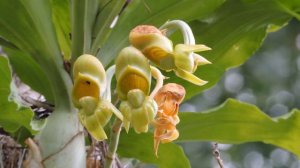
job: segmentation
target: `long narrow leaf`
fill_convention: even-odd
[[[92,37],[92,30],[96,19],[96,15],[98,11],[98,0],[89,0],[85,1],[85,8],[84,25],[84,53],[91,53]]]
[[[96,54],[98,50],[103,44],[106,40],[110,33],[113,27],[111,27],[114,21],[117,21],[118,17],[119,14],[126,1],[124,0],[112,0],[104,7],[100,10],[95,23],[93,31],[93,35],[95,38],[93,42],[92,48],[91,50],[94,55],[95,52]]]
[[[71,56],[71,50],[70,48],[71,44],[71,40],[70,36],[71,32],[70,21],[70,5],[69,0],[51,0],[52,12],[52,17],[56,32],[57,38],[65,60],[70,60]]]
[[[71,0],[71,40],[72,38],[71,47],[71,58],[72,62],[83,53],[84,39],[84,19],[85,5],[85,1],[79,0]]]

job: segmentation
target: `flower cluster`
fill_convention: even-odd
[[[185,95],[185,90],[183,86],[173,83],[163,85],[164,77],[159,69],[166,71],[173,71],[178,77],[200,86],[208,83],[193,74],[200,65],[211,64],[207,59],[193,52],[211,50],[208,46],[195,44],[195,40],[190,28],[185,22],[176,20],[165,23],[160,29],[150,25],[141,25],[134,28],[129,35],[129,41],[131,45],[122,49],[118,55],[114,65],[105,72],[103,67],[99,60],[95,57],[90,55],[81,55],[75,62],[73,68],[74,81],[73,94],[73,103],[79,110],[79,119],[88,132],[97,140],[102,140],[107,138],[103,128],[109,121],[113,113],[122,121],[127,133],[132,126],[136,133],[148,132],[150,123],[154,126],[154,146],[156,157],[159,144],[173,141],[178,138],[179,133],[175,126],[180,122],[178,115],[179,105],[183,100]],[[115,74],[116,80],[116,89],[118,97],[121,102],[118,109],[110,103],[111,96],[110,91],[110,87],[113,74]],[[183,35],[184,43],[173,46],[172,42],[167,36],[168,32],[173,32],[174,28],[179,28]],[[151,90],[151,84],[152,78],[156,79],[156,86]]]

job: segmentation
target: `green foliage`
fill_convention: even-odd
[[[300,144],[298,143],[300,136],[300,110],[294,110],[287,115],[276,118],[271,118],[264,113],[255,106],[237,101],[238,100],[229,99],[223,104],[216,108],[203,112],[199,112],[195,113],[187,112],[180,113],[180,119],[181,121],[178,126],[180,134],[178,141],[214,141],[222,143],[228,143],[232,144],[258,141],[278,146],[287,150],[295,154],[300,158]]]
[[[110,26],[115,18],[120,12],[125,2],[124,0],[99,1],[95,0],[85,1],[86,2],[79,0],[75,0],[71,2],[72,8],[72,62],[79,56],[85,53],[96,55],[98,51],[106,40],[110,33],[112,29]]]
[[[149,133],[136,134],[134,131],[130,131],[128,134],[123,131],[120,140],[118,150],[118,154],[123,157],[131,158],[135,158],[146,163],[151,163],[156,165],[162,168],[179,167],[186,168],[191,166],[182,149],[182,148],[172,143],[161,144],[159,148],[158,157],[155,156],[153,146],[154,146],[153,141],[153,135]]]
[[[96,54],[99,48],[101,48],[109,36],[112,30],[112,28],[111,26],[114,20],[117,17],[125,3],[125,0],[113,0],[105,4],[105,6],[100,9],[100,13],[97,16],[93,29],[93,38],[95,38],[91,49],[91,53]]]
[[[197,43],[205,44],[213,49],[205,53],[200,53],[213,63],[212,64],[203,66],[198,68],[195,74],[205,80],[209,81],[209,83],[201,87],[196,86],[178,78],[174,78],[172,74],[166,74],[172,78],[168,81],[182,84],[186,88],[187,92],[186,99],[188,99],[216,84],[220,79],[225,71],[230,68],[238,66],[245,62],[260,46],[264,39],[268,30],[271,25],[281,27],[287,23],[291,18],[292,16],[285,12],[285,10],[278,4],[276,0],[263,0],[247,2],[242,2],[238,0],[228,0],[212,14],[201,20],[195,20],[191,22],[191,26],[195,34]],[[300,3],[295,3],[295,6],[300,7]],[[290,3],[289,1],[285,1],[282,5]]]
[[[228,99],[225,103],[213,109],[202,112],[185,112],[179,113],[180,121],[177,127],[180,133],[178,142],[189,141],[210,141],[222,143],[236,144],[250,142],[256,142],[258,141],[278,146],[295,154],[299,157],[300,155],[300,146],[298,142],[300,135],[300,110],[294,110],[287,115],[272,119],[255,106],[232,99]],[[136,134],[131,131],[129,134],[123,133],[121,139],[118,152],[121,156],[136,158],[147,163],[153,163],[163,167],[164,166],[175,166],[180,164],[175,161],[180,160],[181,163],[184,158],[178,150],[175,144],[161,144],[159,148],[159,157],[155,158],[153,151],[153,137],[150,133],[146,134]],[[174,164],[175,165],[169,165],[169,161]],[[172,155],[168,155],[168,153],[172,153]],[[168,165],[161,165],[162,163]]]
[[[71,30],[70,12],[70,8],[69,1],[67,0],[49,0],[51,1],[52,13],[52,20],[54,24],[57,37],[60,47],[61,50],[64,57],[64,59],[69,60],[71,57],[71,53],[70,49],[71,43],[71,33],[70,35]]]
[[[84,43],[84,1],[80,0],[74,0],[72,1],[71,2],[71,28],[71,35],[72,43],[71,41],[72,60],[75,61],[75,59],[83,53]]]
[[[30,1],[21,1],[15,0],[11,1],[0,1],[0,15],[5,17],[0,17],[0,35],[7,41],[14,44],[19,52],[25,52],[22,54],[31,56],[33,61],[34,59],[36,69],[29,68],[36,71],[42,70],[41,75],[46,74],[47,80],[50,84],[48,90],[50,90],[52,95],[46,94],[46,98],[50,100],[54,97],[56,105],[60,107],[70,108],[70,102],[68,98],[68,92],[67,85],[70,84],[70,80],[66,75],[63,68],[63,62],[61,53],[58,44],[52,20],[51,10],[51,6],[49,2],[36,0]],[[19,72],[19,76],[24,79],[28,72]],[[13,68],[17,66],[13,64],[16,61],[11,61]],[[33,84],[35,87],[38,83]],[[32,85],[32,82],[28,83]],[[63,97],[60,95],[66,95]],[[9,59],[10,55],[8,55]]]
[[[196,36],[196,42],[211,46],[212,50],[202,54],[214,64],[199,67],[195,74],[210,82],[201,88],[176,77],[173,73],[166,73],[171,78],[166,82],[174,82],[183,85],[187,92],[187,99],[216,84],[221,78],[224,72],[230,68],[243,64],[259,47],[268,33],[279,29],[283,26],[293,17],[299,18],[300,2],[296,0],[179,0],[158,1],[150,0],[131,1],[121,14],[115,27],[111,29],[111,23],[122,10],[125,0],[100,1],[96,0],[60,0],[13,0],[9,1],[0,1],[0,44],[4,46],[13,69],[24,82],[47,98],[47,101],[55,103],[56,111],[74,111],[69,97],[72,84],[69,76],[65,71],[63,65],[63,59],[73,61],[83,53],[91,53],[96,55],[102,62],[106,66],[114,60],[121,49],[128,45],[128,34],[132,28],[140,24],[151,24],[158,27],[168,20],[181,19],[189,22]],[[179,141],[216,141],[224,143],[239,143],[259,141],[278,146],[290,151],[300,156],[299,133],[300,113],[296,109],[288,115],[273,119],[267,116],[254,106],[229,99],[226,103],[215,109],[201,113],[180,113],[181,121],[178,127],[180,134]],[[144,162],[153,163],[161,167],[190,167],[189,163],[181,148],[172,143],[160,145],[159,158],[155,157],[153,149],[153,138],[151,134],[136,134],[131,132],[127,134],[122,134],[118,152],[122,156],[136,158]],[[19,108],[16,103],[9,101],[11,74],[7,61],[4,57],[0,57],[0,124],[7,132],[16,132],[21,126],[31,130],[30,123],[33,113],[29,108]],[[70,121],[70,117],[59,117],[70,115],[58,113],[58,121]],[[53,121],[48,127],[50,132],[55,128],[60,126]],[[53,137],[45,133],[45,139]]]
[[[169,20],[176,19],[181,19],[186,21],[190,21],[197,18],[202,18],[210,13],[222,4],[225,0],[174,0],[162,1],[144,0],[139,1],[131,1],[124,12],[121,15],[115,28],[113,29],[111,34],[108,38],[104,45],[101,49],[97,56],[106,67],[117,55],[120,50],[126,46],[129,45],[128,40],[128,35],[131,29],[140,24],[151,24],[159,27],[164,23]]]
[[[36,63],[32,57],[24,52],[22,52],[19,50],[15,50],[7,48],[5,51],[9,56],[10,64],[14,65],[14,72],[18,74],[22,81],[23,82],[30,86],[34,90],[35,90],[40,93],[46,97],[48,102],[54,102],[54,98],[50,89],[44,89],[46,88],[50,88],[50,82],[48,81],[46,73],[43,72],[40,65]]]
[[[14,102],[10,101],[8,97],[10,96],[11,90],[10,81],[11,83],[11,73],[8,61],[5,57],[1,56],[0,57],[0,75],[1,73],[0,83],[0,126],[4,128],[4,130],[12,133],[17,131],[19,128],[23,126],[32,131],[30,124],[30,122],[33,116],[33,113],[30,108],[20,107]]]

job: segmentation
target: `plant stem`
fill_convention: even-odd
[[[64,167],[81,168],[86,166],[86,156],[85,151],[84,136],[82,127],[79,122],[76,110],[74,109],[71,111],[66,111],[62,109],[56,109],[52,114],[47,120],[47,124],[43,130],[36,136],[36,140],[38,141],[41,152],[42,153],[43,161],[42,161],[45,166],[50,168],[55,167]]]
[[[172,32],[174,32],[171,30],[178,29],[181,31],[181,32],[183,36],[184,42],[184,44],[188,44],[193,45],[195,44],[195,39],[191,29],[188,24],[180,20],[172,20],[167,22],[159,28],[162,30],[166,29],[167,31]]]
[[[117,149],[119,141],[120,134],[122,127],[122,121],[117,118],[116,118],[111,131],[110,142],[108,151],[106,157],[105,168],[112,168],[113,162],[114,162]]]
[[[160,71],[160,70],[155,67],[151,66],[150,65],[151,71],[152,76],[156,79],[156,85],[150,95],[151,98],[153,98],[161,87],[163,86],[163,81],[165,78]]]
[[[223,161],[222,161],[220,153],[218,149],[218,143],[213,143],[213,154],[218,163],[218,164],[220,168],[224,168]]]

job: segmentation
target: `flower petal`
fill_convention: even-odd
[[[212,49],[206,46],[207,45],[197,44],[193,45],[185,44],[177,44],[175,47],[175,52],[198,52],[210,50]]]
[[[176,69],[175,72],[175,74],[179,77],[184,79],[196,85],[201,86],[206,84],[208,82],[206,81],[205,81],[199,78],[191,73],[184,70],[178,69]]]

